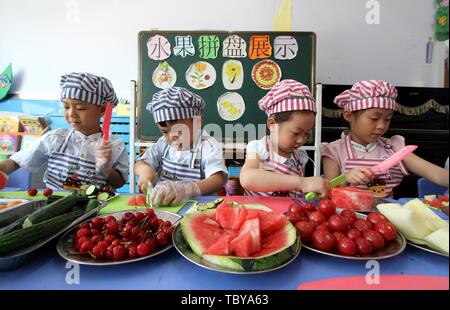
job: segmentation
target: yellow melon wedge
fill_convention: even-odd
[[[449,231],[445,229],[441,228],[426,236],[424,240],[426,241],[428,246],[433,249],[442,253],[449,254]]]
[[[404,205],[403,208],[405,208],[414,211],[419,217],[424,224],[432,231],[434,231],[438,229],[443,228],[448,230],[450,225],[426,206],[423,202],[418,199],[413,199]]]

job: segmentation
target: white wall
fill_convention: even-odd
[[[157,28],[164,30],[237,30],[272,31],[272,17],[279,0],[228,0],[224,1],[210,0],[132,0],[128,1],[114,0],[0,0],[0,65],[6,66],[11,61],[17,80],[13,89],[24,97],[38,99],[51,96],[57,99],[60,75],[72,71],[86,71],[110,77],[120,98],[129,98],[128,81],[137,78],[137,32]],[[371,78],[386,79],[399,86],[441,86],[444,49],[435,44],[435,55],[433,64],[425,64],[425,49],[428,36],[433,36],[434,0],[380,0],[380,25],[368,25],[365,20],[367,0],[293,0],[293,31],[315,31],[318,37],[317,60],[317,81],[324,83],[350,84],[357,80]]]

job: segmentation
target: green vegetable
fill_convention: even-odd
[[[66,213],[72,210],[75,205],[78,199],[72,196],[67,196],[39,209],[34,212],[25,220],[23,224],[23,229],[33,225],[55,217],[61,214]]]

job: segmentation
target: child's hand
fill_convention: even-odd
[[[315,192],[319,194],[321,198],[326,197],[331,189],[329,182],[329,181],[321,177],[303,177],[301,183],[299,187],[300,190],[305,193],[310,192]]]
[[[96,173],[104,177],[108,178],[111,173],[112,169],[112,147],[110,142],[102,140],[96,152]]]
[[[153,184],[157,183],[156,182],[156,175],[152,174],[151,175],[141,176],[139,176],[138,181],[138,187],[141,193],[146,193],[148,184],[149,182]]]
[[[189,181],[163,181],[156,186],[153,191],[150,200],[154,206],[159,206],[178,205],[183,201],[193,196],[197,196],[201,195],[201,190],[195,182]]]
[[[362,167],[358,167],[353,169],[347,173],[346,174],[346,182],[352,185],[364,185],[369,183],[370,182],[374,175],[371,169],[369,168]]]

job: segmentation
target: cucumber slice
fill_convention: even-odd
[[[97,194],[97,199],[101,201],[106,201],[109,197],[110,196],[109,193],[105,192],[102,192]]]
[[[98,192],[98,188],[94,185],[90,185],[85,191],[85,192],[87,196],[96,195]]]

